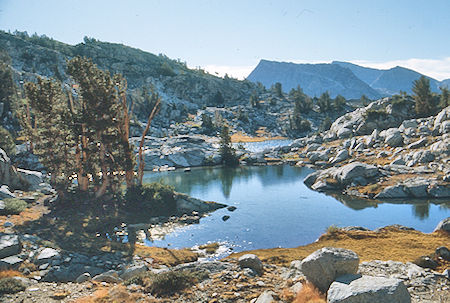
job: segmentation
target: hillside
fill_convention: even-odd
[[[145,118],[145,105],[140,97],[147,90],[152,86],[163,96],[164,107],[157,120],[177,121],[177,117],[170,116],[169,110],[175,110],[193,112],[204,106],[233,106],[247,101],[252,92],[258,90],[256,85],[248,81],[241,81],[227,77],[222,78],[211,75],[202,70],[189,69],[184,62],[170,59],[164,55],[156,55],[137,49],[120,44],[103,42],[89,38],[85,38],[83,43],[71,45],[56,41],[47,37],[34,35],[30,37],[24,33],[10,34],[0,30],[0,51],[6,52],[11,58],[16,82],[33,80],[38,76],[53,77],[67,83],[71,83],[66,73],[66,60],[76,56],[85,56],[90,58],[102,69],[121,74],[127,79],[130,100],[136,101],[136,112]],[[223,104],[216,104],[214,97],[219,91],[223,97]],[[170,109],[167,104],[171,104]]]
[[[277,82],[281,83],[284,91],[288,92],[291,89],[300,85],[306,94],[313,96],[320,96],[323,92],[328,91],[333,98],[340,94],[348,99],[359,98],[364,94],[370,98],[375,99],[380,97],[380,94],[363,81],[358,78],[348,69],[338,65],[328,64],[299,64],[261,60],[256,67],[247,78],[249,80],[253,82],[260,82],[267,87]]]

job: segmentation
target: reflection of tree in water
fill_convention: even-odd
[[[237,174],[237,170],[232,168],[224,168],[224,169],[220,171],[219,177],[221,181],[222,187],[222,192],[225,198],[229,198],[231,191],[232,187],[233,179]]]
[[[430,207],[430,203],[422,203],[418,204],[413,204],[412,207],[414,215],[418,218],[422,220],[428,218],[429,216]]]
[[[163,183],[174,186],[177,191],[190,194],[195,186],[207,187],[215,183],[222,187],[223,195],[228,198],[231,192],[233,182],[246,181],[256,176],[260,181],[263,186],[275,186],[278,184],[284,184],[297,181],[312,171],[312,170],[301,168],[282,165],[277,166],[255,166],[251,167],[243,166],[235,168],[215,167],[194,168],[189,172],[184,172],[180,170],[167,172],[161,172],[155,173],[151,172],[147,172],[144,179],[144,183],[148,183],[162,180]]]
[[[276,167],[275,165],[275,169],[274,167],[277,176],[279,177],[283,176],[284,172],[284,167],[286,166],[282,165],[277,165]]]

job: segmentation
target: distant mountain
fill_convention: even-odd
[[[383,72],[382,70],[371,68],[363,67],[352,63],[339,61],[333,61],[332,64],[336,64],[349,69],[360,79],[371,86],[373,82],[374,82],[380,77]]]
[[[352,63],[339,61],[334,61],[330,64],[300,64],[262,60],[250,74],[247,79],[253,82],[260,82],[268,88],[276,82],[281,82],[284,91],[288,92],[292,88],[300,85],[306,94],[313,96],[318,96],[327,90],[332,97],[339,94],[349,99],[360,98],[363,94],[372,99],[396,94],[402,91],[412,94],[413,81],[420,78],[422,74],[410,69],[398,66],[387,70],[363,67]],[[450,79],[439,81],[430,77],[426,76],[430,81],[430,87],[433,92],[440,92],[439,87],[443,86],[450,87]]]
[[[441,86],[446,87],[450,89],[450,79],[446,79],[446,80],[441,81]]]
[[[385,70],[369,68],[346,62],[333,61],[332,64],[337,64],[343,67],[349,68],[355,75],[383,95],[392,95],[404,91],[411,94],[412,92],[413,81],[419,79],[422,75],[422,74],[410,69],[398,66],[390,69]],[[426,77],[430,79],[430,87],[433,92],[439,92],[440,82],[432,78]]]
[[[276,82],[280,82],[284,91],[286,92],[300,85],[304,92],[311,96],[320,96],[323,92],[328,91],[332,98],[342,94],[346,99],[359,98],[364,94],[371,99],[375,99],[381,96],[377,91],[372,88],[365,82],[360,79],[349,69],[336,64],[298,64],[292,63],[261,60],[256,67],[246,79],[255,82],[261,82],[264,86],[269,87]]]

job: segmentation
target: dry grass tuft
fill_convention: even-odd
[[[199,246],[199,249],[204,249],[207,254],[214,254],[220,246],[220,244],[216,242],[212,243],[210,243]]]
[[[19,272],[14,270],[1,270],[0,273],[0,279],[14,277],[20,277],[24,276]]]
[[[315,287],[310,283],[305,283],[293,302],[296,303],[326,303],[325,296],[318,291],[316,287]]]
[[[238,132],[232,135],[231,136],[231,141],[234,143],[238,143],[257,142],[261,142],[269,140],[277,140],[285,139],[287,138],[278,136],[274,137],[270,137],[270,136],[265,134],[265,132],[261,131],[257,132],[257,137],[252,137],[242,133],[243,132]]]
[[[154,259],[154,261],[160,264],[171,266],[173,266],[184,263],[192,262],[198,260],[198,254],[194,252],[189,249],[170,249],[155,247],[149,247],[137,244],[135,245],[134,254],[143,257],[150,257]]]
[[[132,293],[128,292],[126,288],[122,285],[119,285],[112,288],[102,288],[98,289],[95,293],[90,296],[77,299],[74,303],[125,303],[146,302],[152,302],[150,301],[146,300],[142,294]]]

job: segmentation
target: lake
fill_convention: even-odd
[[[275,140],[267,140],[259,142],[236,143],[233,143],[233,147],[237,149],[241,149],[241,147],[247,151],[255,153],[265,151],[263,150],[268,149],[276,147],[285,146],[290,144],[294,141],[290,139],[277,139]]]
[[[146,245],[177,248],[188,247],[209,242],[220,242],[236,251],[278,247],[294,247],[314,242],[330,225],[345,226],[361,226],[371,229],[393,224],[399,224],[412,227],[423,232],[432,232],[439,221],[450,216],[450,200],[419,201],[415,202],[410,201],[393,203],[377,203],[369,200],[330,196],[309,189],[303,183],[303,179],[313,170],[306,168],[294,167],[286,165],[278,166],[249,166],[234,168],[193,168],[191,172],[178,171],[160,172],[146,172],[143,182],[152,182],[160,180],[166,184],[173,185],[176,190],[200,199],[220,202],[232,206],[236,206],[236,210],[232,212],[226,209],[220,209],[201,219],[199,224],[187,226],[167,235],[163,240],[147,241]],[[223,216],[230,216],[225,222]]]

